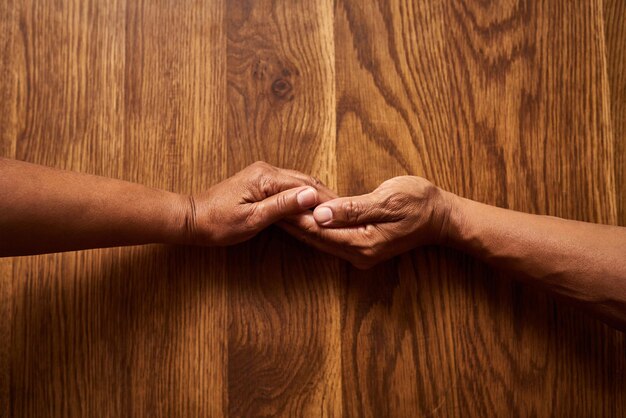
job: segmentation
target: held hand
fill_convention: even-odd
[[[205,193],[190,198],[185,223],[185,242],[195,244],[215,246],[222,246],[235,244],[251,238],[265,228],[287,216],[301,213],[323,201],[336,197],[335,194],[314,178],[296,171],[277,168],[263,162],[256,162],[224,181],[214,186]]]
[[[291,217],[280,223],[281,227],[297,238],[322,250],[339,256],[349,261],[358,268],[369,268],[378,263],[420,245],[436,244],[444,241],[447,220],[450,208],[445,192],[435,186],[424,178],[412,176],[401,176],[386,181],[370,194],[359,196],[339,198],[325,202],[316,208],[313,213],[303,213]]]

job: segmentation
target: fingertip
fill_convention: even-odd
[[[318,203],[318,194],[317,190],[311,187],[309,187],[297,193],[297,196],[296,196],[298,204],[302,209],[306,209],[310,208],[314,206]]]
[[[327,225],[332,222],[333,217],[333,213],[330,208],[325,206],[321,206],[316,208],[313,213],[314,218],[316,222],[320,225]]]

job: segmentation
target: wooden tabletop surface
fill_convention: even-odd
[[[3,0],[0,4],[0,156],[133,181],[183,193],[199,192],[257,160],[311,173],[344,195],[366,193],[390,177],[407,174],[422,175],[447,190],[483,202],[517,210],[626,226],[626,2],[619,0],[555,0],[551,1],[415,0],[218,0],[196,1],[152,0]],[[356,270],[340,260],[308,248],[275,228],[245,244],[225,249],[152,246],[98,250],[0,260],[0,417],[141,417],[302,416],[429,417],[513,416],[622,417],[626,415],[626,337],[569,306],[451,249],[426,248],[407,253],[369,271]]]

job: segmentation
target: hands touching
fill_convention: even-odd
[[[265,228],[287,216],[299,214],[336,195],[320,182],[313,178],[297,171],[278,168],[263,162],[256,162],[224,181],[214,186],[205,193],[189,198],[189,205],[184,223],[184,242],[194,244],[220,246],[236,244],[251,238]]]
[[[483,204],[462,198],[437,187],[423,177],[401,176],[386,181],[373,191],[364,195],[339,198],[322,184],[299,172],[280,169],[261,163],[257,163],[214,187],[205,195],[191,201],[196,214],[190,228],[196,242],[213,245],[233,244],[251,237],[270,224],[276,223],[295,237],[321,250],[338,256],[352,263],[355,267],[365,269],[420,245],[449,245],[475,256],[493,266],[506,269],[555,293],[577,301],[588,310],[607,322],[621,329],[626,329],[626,266],[624,262],[626,243],[626,228],[580,222],[522,213]]]
[[[0,256],[26,255],[73,250],[154,243],[176,243],[220,246],[234,244],[250,238],[266,227],[287,216],[300,213],[336,196],[318,181],[297,171],[280,169],[261,162],[255,163],[203,193],[194,196],[184,195],[115,179],[55,169],[0,157]]]
[[[367,267],[422,244],[439,243],[443,238],[447,216],[446,193],[422,178],[405,176],[388,180],[369,195],[339,198],[336,194],[314,178],[297,171],[278,168],[263,162],[255,163],[202,193],[192,196],[173,193],[119,180],[50,168],[13,160],[0,159],[0,231],[8,238],[0,243],[0,256],[33,254],[104,247],[156,243],[175,243],[220,246],[235,244],[249,239],[271,224],[280,223],[288,232],[320,249],[342,257],[359,267]]]
[[[199,195],[187,196],[120,180],[54,169],[0,157],[0,257],[152,243],[179,243],[221,246],[233,244],[249,239],[269,225],[277,223],[294,236],[322,250],[346,259],[359,268],[366,268],[420,245],[446,244],[468,253],[496,267],[506,268],[559,294],[577,300],[608,321],[626,330],[626,227],[601,225],[517,212],[471,201],[442,190],[421,177],[403,176],[387,180],[370,194],[340,198],[318,181],[297,171],[281,169],[259,161]]]
[[[175,243],[220,246],[235,244],[247,240],[272,224],[283,221],[283,227],[296,236],[323,250],[339,255],[359,266],[366,267],[420,244],[438,242],[445,216],[441,191],[425,180],[417,177],[401,177],[387,181],[371,194],[349,198],[338,199],[336,194],[314,178],[297,171],[278,168],[262,162],[255,163],[206,191],[192,196],[174,193],[120,180],[49,168],[19,161],[0,158],[0,230],[7,239],[0,241],[0,256],[23,255],[94,248],[155,243]]]
[[[371,193],[360,196],[337,198],[336,194],[314,178],[297,171],[278,168],[263,162],[257,162],[211,188],[205,193],[189,198],[189,208],[185,217],[185,242],[203,245],[232,245],[251,238],[270,225],[278,222],[280,226],[295,237],[323,251],[340,256],[359,268],[369,268],[376,264],[420,245],[437,244],[445,240],[445,230],[449,207],[445,193],[424,178],[412,176],[401,176],[386,181]]]
[[[420,245],[439,244],[445,242],[450,206],[447,193],[435,186],[424,178],[412,176],[401,176],[386,181],[371,193],[359,196],[338,198],[327,201],[316,207],[314,212],[304,212],[281,221],[280,226],[297,238],[323,251],[335,254],[349,261],[358,268],[369,268],[376,264]]]
[[[443,191],[421,177],[407,176],[397,177],[386,181],[370,194],[360,196],[337,198],[336,194],[314,178],[296,171],[278,168],[262,162],[257,162],[224,181],[214,186],[206,193],[190,198],[188,214],[185,218],[186,242],[204,245],[229,245],[245,241],[270,225],[278,222],[281,227],[297,238],[323,251],[340,256],[360,268],[368,268],[380,262],[420,245],[441,243],[445,238],[445,228],[449,208]],[[316,207],[314,211],[307,210]]]

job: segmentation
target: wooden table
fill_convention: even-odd
[[[621,0],[498,1],[464,0],[417,1],[397,0],[243,1],[5,0],[0,3],[0,154],[6,157],[124,179],[179,192],[199,192],[257,160],[312,173],[344,195],[368,192],[389,177],[407,174],[423,175],[442,187],[471,199],[523,211],[626,226],[626,3]],[[0,415],[9,417],[392,416],[626,416],[626,337],[537,290],[530,289],[458,252],[440,248],[419,249],[368,271],[358,271],[333,257],[305,247],[275,228],[242,245],[226,249],[151,246],[4,259],[0,261]]]

